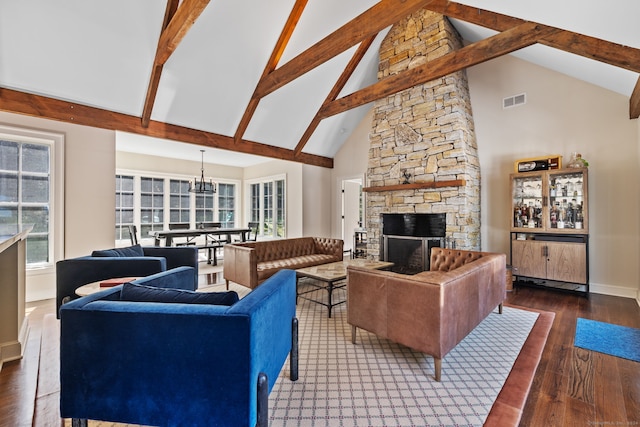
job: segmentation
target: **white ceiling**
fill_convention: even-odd
[[[135,116],[141,116],[166,4],[160,0],[20,0],[0,0],[0,86],[75,102]],[[164,67],[151,119],[204,131],[233,136],[295,0],[212,0]],[[640,48],[640,3],[636,0],[619,0],[607,3],[593,0],[539,0],[534,4],[520,0],[461,0],[460,3],[569,30],[614,42]],[[295,148],[303,133],[354,52],[354,47],[266,97],[260,103],[243,138],[251,141],[291,149]],[[374,0],[310,0],[279,63],[283,64],[375,4]],[[638,74],[542,46],[533,46],[515,54],[525,59],[629,96],[638,78]],[[304,148],[305,153],[333,157],[370,106],[364,106],[323,121]],[[171,144],[149,138],[118,132],[118,149],[199,160],[201,147],[190,144]],[[347,94],[376,81],[377,49],[384,34],[380,35],[342,92]],[[206,148],[206,162],[245,166],[268,159]],[[493,35],[491,31],[458,21],[453,22],[467,41],[474,41]]]

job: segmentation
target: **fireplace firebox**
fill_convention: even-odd
[[[431,247],[444,247],[446,226],[446,214],[382,214],[382,222],[383,226],[381,260],[395,263],[392,271],[404,274],[415,274],[429,269]]]

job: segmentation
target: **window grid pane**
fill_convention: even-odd
[[[219,191],[218,196],[218,205],[219,209],[218,214],[219,221],[223,228],[233,228],[235,225],[235,184],[219,184],[218,187]]]
[[[13,225],[24,226],[33,225],[33,229],[26,238],[27,258],[27,267],[37,264],[45,264],[51,261],[53,248],[49,243],[51,231],[50,214],[50,175],[51,147],[47,144],[39,144],[2,140],[0,144],[0,225]]]
[[[129,237],[128,225],[134,224],[134,177],[126,175],[116,175],[116,221],[115,236],[116,240],[128,239]]]
[[[255,222],[260,222],[260,184],[252,184],[250,187],[250,221]]]
[[[273,209],[273,182],[267,182],[263,184],[263,211],[264,219],[263,234],[266,236],[274,236]]]
[[[214,195],[210,194],[196,194],[196,210],[195,215],[196,223],[205,222],[214,222]]]
[[[285,236],[285,185],[284,180],[277,180],[276,183],[276,236],[282,238],[286,237]]]
[[[172,179],[170,182],[170,211],[169,222],[173,223],[190,224],[190,193],[188,192],[189,186],[189,180],[180,180]]]
[[[164,227],[164,178],[141,177],[141,221],[140,234],[142,238],[146,238],[152,236],[155,231],[161,231]]]

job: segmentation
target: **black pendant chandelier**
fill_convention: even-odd
[[[200,180],[196,177],[193,182],[189,181],[189,192],[199,194],[212,194],[216,193],[216,185],[210,178],[208,183],[206,182],[204,176],[204,150],[200,150],[202,158],[201,175]]]

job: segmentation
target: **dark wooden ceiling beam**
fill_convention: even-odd
[[[155,60],[155,65],[162,65],[166,62],[182,40],[186,35],[208,4],[210,0],[182,0],[182,1],[175,14],[169,23],[167,27],[162,33],[159,40],[157,54]]]
[[[509,29],[528,21],[517,18],[453,2],[446,0],[435,0],[424,8],[448,17],[458,19],[466,22],[471,23],[500,32]]]
[[[640,116],[640,77],[636,83],[636,84],[632,94],[630,98],[630,119],[638,119]]]
[[[436,59],[419,66],[388,77],[372,85],[329,103],[321,109],[320,117],[325,118],[374,101],[412,87],[450,74],[534,44],[542,37],[550,34],[558,30],[535,23],[526,22],[496,35],[469,45]]]
[[[333,168],[333,159],[321,156],[307,154],[297,155],[291,150],[245,140],[237,145],[231,137],[151,120],[148,127],[143,127],[138,117],[55,99],[8,89],[0,88],[0,110],[25,115],[104,129],[121,131],[198,145],[296,162],[329,168]]]
[[[558,28],[553,28],[558,31],[540,39],[539,43],[558,49],[636,72],[640,72],[640,49],[630,47]],[[435,0],[424,8],[455,19],[461,20],[497,31],[501,31],[529,21],[501,14],[444,0]]]
[[[336,99],[361,61],[375,39],[377,34],[371,36],[363,41],[358,48],[340,76],[324,101],[321,107],[312,120],[310,124],[305,131],[301,139],[294,150],[295,155],[299,155],[315,130],[322,120],[319,113],[323,106]]]
[[[540,39],[539,43],[544,45],[635,72],[640,72],[640,49],[635,48],[561,29]],[[514,25],[525,22],[524,20],[444,0],[435,0],[425,8],[446,16],[478,25],[497,31],[501,31]],[[630,98],[630,112],[638,111],[638,86],[637,84]],[[630,118],[634,118],[632,113]]]
[[[294,31],[308,1],[309,0],[297,0],[291,12],[267,63],[260,78],[258,85],[267,75],[275,69]],[[256,110],[261,98],[257,94],[257,87],[256,87],[247,107],[239,124],[233,139],[237,142],[241,140]]]
[[[163,67],[163,64],[157,64],[160,51],[160,45],[158,44],[155,57],[144,105],[141,119],[143,127],[147,127],[149,123],[155,101],[160,80]],[[161,34],[165,31],[169,23],[175,14],[180,0],[168,0],[163,21]]]
[[[378,33],[387,27],[394,24],[417,10],[423,8],[434,0],[381,0],[381,1],[291,60],[262,79],[256,90],[256,96],[262,98],[355,45],[370,36]]]

